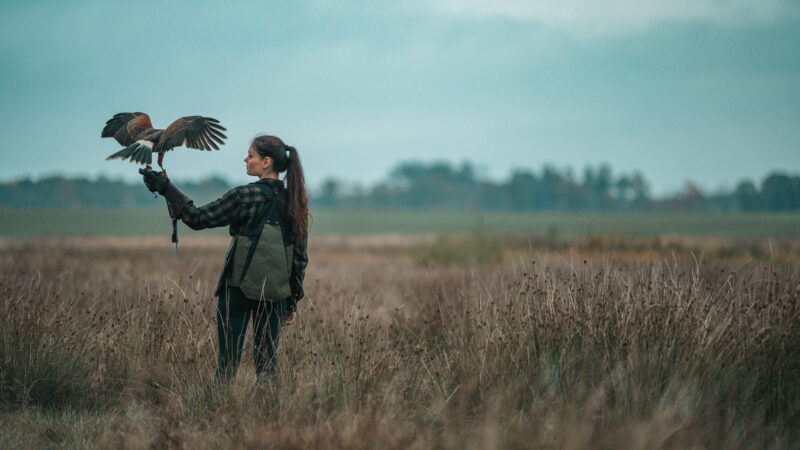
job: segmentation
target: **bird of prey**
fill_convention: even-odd
[[[118,113],[108,120],[101,134],[101,138],[112,137],[125,147],[121,150],[109,156],[106,160],[118,158],[124,160],[130,157],[130,161],[146,165],[148,170],[152,161],[152,153],[159,153],[157,162],[165,176],[167,174],[162,165],[165,152],[177,147],[184,145],[189,148],[209,151],[212,149],[219,150],[218,144],[222,145],[226,136],[221,132],[226,130],[217,120],[209,117],[195,116],[188,116],[177,119],[165,129],[154,129],[147,114],[140,112]]]

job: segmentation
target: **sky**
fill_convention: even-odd
[[[180,116],[201,115],[217,118],[227,129],[228,140],[218,153],[179,148],[167,153],[164,163],[172,179],[198,179],[217,174],[235,183],[248,182],[243,161],[251,138],[262,133],[276,135],[298,149],[311,189],[329,176],[370,186],[402,161],[473,163],[480,176],[502,182],[517,168],[540,169],[545,163],[580,174],[585,166],[607,163],[618,173],[642,172],[656,195],[674,192],[691,180],[708,191],[732,187],[744,177],[759,182],[769,171],[800,172],[800,0],[577,0],[543,1],[412,0],[407,2],[295,0],[265,2],[139,1],[2,1],[0,7],[0,181],[58,175],[137,179],[137,166],[104,158],[122,148],[114,140],[99,138],[105,122],[116,112],[141,111],[149,114],[155,127],[164,128]]]

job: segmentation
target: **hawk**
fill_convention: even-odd
[[[108,120],[101,134],[101,138],[112,137],[122,145],[126,147],[106,158],[107,160],[119,158],[123,160],[130,158],[130,162],[134,162],[146,165],[148,170],[152,161],[152,153],[159,153],[157,162],[165,176],[167,174],[162,165],[165,152],[177,147],[184,145],[189,148],[209,151],[212,149],[219,150],[218,144],[222,145],[227,137],[221,132],[226,130],[217,120],[209,117],[195,116],[188,116],[177,119],[165,129],[154,129],[147,114],[140,112],[118,113]]]

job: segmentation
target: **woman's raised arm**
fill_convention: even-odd
[[[240,202],[240,197],[236,188],[234,188],[216,200],[200,207],[195,207],[193,201],[189,200],[179,212],[179,216],[187,226],[195,230],[224,226],[230,225],[239,218]]]

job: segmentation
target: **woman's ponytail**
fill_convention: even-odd
[[[309,202],[304,179],[304,175],[300,159],[297,150],[292,146],[287,146],[281,139],[274,136],[261,135],[253,139],[252,144],[259,155],[263,158],[268,157],[272,159],[275,170],[279,173],[286,171],[286,179],[288,195],[288,213],[291,231],[296,243],[305,245],[307,237],[309,222],[308,206]]]
[[[308,229],[308,221],[309,217],[308,210],[308,197],[305,185],[304,174],[298,152],[293,146],[287,146],[288,153],[287,170],[286,178],[289,197],[288,214],[293,236],[298,244],[306,242]]]

